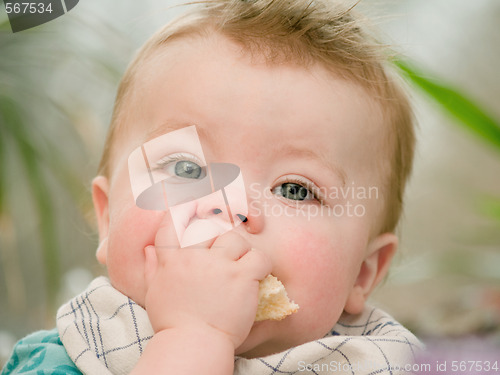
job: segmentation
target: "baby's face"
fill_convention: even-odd
[[[242,52],[240,48],[218,35],[209,40],[193,39],[172,42],[147,63],[139,73],[133,95],[126,110],[124,131],[118,136],[110,179],[95,179],[94,196],[100,221],[100,237],[108,240],[98,253],[99,260],[106,265],[113,285],[141,305],[146,293],[144,275],[145,247],[154,243],[160,223],[169,220],[170,212],[145,210],[136,206],[129,177],[128,158],[132,151],[149,140],[175,130],[195,125],[207,163],[227,162],[240,166],[247,195],[248,220],[234,229],[254,247],[266,252],[272,262],[272,273],[282,281],[289,295],[300,307],[298,312],[279,322],[267,321],[257,323],[237,353],[252,356],[267,354],[322,337],[330,330],[344,311],[356,313],[360,305],[352,295],[361,292],[365,297],[371,290],[373,282],[383,276],[369,271],[386,265],[392,255],[390,250],[382,260],[374,260],[372,254],[381,247],[395,248],[395,238],[386,236],[383,241],[374,236],[382,205],[373,192],[380,186],[380,166],[383,127],[381,112],[365,91],[354,84],[334,76],[318,65],[306,69],[290,65],[269,65]],[[178,153],[184,151],[180,143]]]

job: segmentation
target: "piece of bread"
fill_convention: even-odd
[[[259,294],[258,307],[255,321],[270,320],[281,320],[295,312],[299,309],[299,306],[289,299],[283,284],[274,276],[269,275],[259,283]]]

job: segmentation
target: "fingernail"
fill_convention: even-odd
[[[151,245],[149,245],[145,247],[144,250],[146,257],[150,256],[149,254],[148,256],[148,252],[150,254],[151,251],[155,251],[155,247]]]

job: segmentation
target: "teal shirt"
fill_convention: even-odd
[[[66,351],[59,337],[57,329],[47,331],[38,331],[22,339],[14,346],[12,355],[2,370],[1,375],[19,374],[34,375],[50,375],[48,374],[60,375],[73,374],[78,375],[82,374],[71,360]]]

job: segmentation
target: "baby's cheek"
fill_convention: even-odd
[[[319,334],[323,334],[332,327],[343,310],[348,288],[346,281],[345,269],[342,264],[342,259],[340,245],[333,242],[330,235],[319,233],[313,230],[289,232],[287,238],[283,241],[285,251],[280,258],[280,268],[287,280],[283,280],[291,298],[299,304],[302,323],[305,329]]]
[[[329,237],[324,235],[319,234],[313,231],[303,230],[298,230],[288,233],[283,242],[282,252],[282,257],[281,261],[286,263],[287,273],[292,273],[308,279],[321,279],[323,275],[327,274],[331,269],[335,259],[335,252]]]
[[[118,217],[113,218],[110,226],[108,256],[107,263],[108,274],[114,286],[124,294],[128,296],[138,303],[143,303],[145,291],[144,276],[144,247],[148,245],[154,244],[154,240],[159,221],[154,213],[136,208],[124,212]]]

